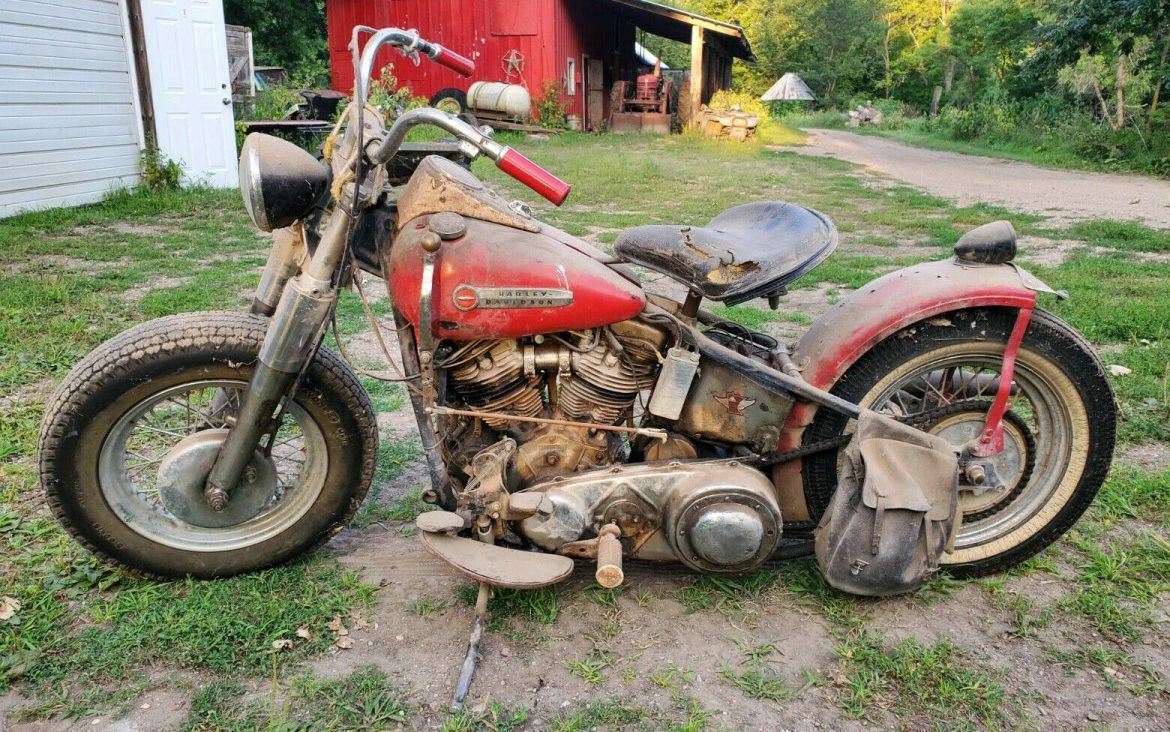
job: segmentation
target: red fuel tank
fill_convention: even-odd
[[[433,331],[437,337],[460,340],[508,338],[603,326],[629,319],[641,312],[647,301],[641,287],[585,253],[586,242],[568,243],[562,232],[536,233],[467,217],[465,234],[444,242],[437,254],[432,292]],[[422,238],[429,233],[427,214],[405,224],[394,242],[389,257],[389,287],[394,304],[413,326],[418,326],[420,290],[423,261]]]

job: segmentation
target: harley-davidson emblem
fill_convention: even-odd
[[[747,408],[755,404],[757,400],[749,398],[745,395],[741,393],[733,391],[729,391],[722,395],[717,395],[712,393],[713,398],[727,409],[729,413],[738,416],[744,416]]]
[[[478,308],[483,309],[541,308],[550,307],[563,307],[573,304],[573,294],[570,290],[553,288],[495,287],[474,286],[462,283],[452,291],[452,299],[456,308],[465,311]]]
[[[479,302],[479,298],[478,294],[474,288],[466,285],[461,285],[455,289],[452,295],[453,302],[457,309],[465,311],[476,308]]]

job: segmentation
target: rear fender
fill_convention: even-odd
[[[822,389],[831,390],[840,377],[867,352],[882,340],[915,323],[956,310],[995,306],[1019,308],[1033,308],[1039,291],[1054,292],[1029,273],[1011,264],[977,264],[951,259],[916,265],[891,272],[853,292],[815,321],[796,346],[793,359],[807,382]],[[801,520],[810,518],[804,502],[800,460],[776,465],[774,477],[786,519]],[[818,408],[816,404],[798,401],[790,412],[777,449],[783,451],[799,447],[806,427],[813,421]]]

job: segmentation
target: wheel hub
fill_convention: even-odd
[[[270,459],[257,450],[247,466],[239,484],[232,490],[225,508],[221,511],[214,511],[208,504],[204,494],[204,486],[229,431],[225,428],[199,431],[184,438],[169,450],[159,466],[156,483],[163,506],[178,519],[192,525],[207,528],[223,528],[242,523],[256,516],[275,495],[278,485],[277,469]]]
[[[979,461],[990,465],[1003,489],[995,489],[989,485],[971,483],[966,473],[960,483],[959,507],[964,516],[975,514],[985,514],[1014,495],[1030,471],[1031,465],[1030,443],[1023,431],[1023,426],[1010,419],[1005,419],[1003,423],[1004,433],[1004,451]],[[968,444],[978,439],[982,433],[986,418],[984,410],[952,414],[937,421],[926,430],[956,446]]]

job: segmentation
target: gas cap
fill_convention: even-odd
[[[441,212],[431,216],[428,222],[428,228],[444,241],[456,239],[463,236],[467,230],[467,223],[461,215],[453,212]]]

